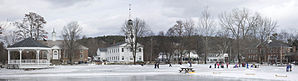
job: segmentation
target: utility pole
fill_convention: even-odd
[[[281,45],[280,54],[280,63],[282,66],[282,61],[283,59],[282,58],[283,54],[282,56],[283,52],[283,47]]]
[[[152,35],[150,39],[151,41],[151,46],[150,44],[151,48],[151,53],[150,51],[151,55],[150,58],[150,62],[152,62],[153,50],[153,46],[152,37]]]

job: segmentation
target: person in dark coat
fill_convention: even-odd
[[[288,63],[286,67],[286,72],[289,72],[290,66]]]
[[[289,64],[290,68],[290,73],[292,70],[292,66],[293,65]]]
[[[216,68],[217,62],[214,64],[214,68]]]
[[[189,62],[190,66],[188,67],[192,67],[192,64],[189,60],[188,64]]]
[[[157,64],[157,68],[159,69],[159,61]]]
[[[155,70],[157,67],[157,63],[155,63],[154,66]]]
[[[228,69],[229,64],[227,61],[226,66]]]
[[[182,62],[181,61],[177,62],[181,65],[182,65]]]

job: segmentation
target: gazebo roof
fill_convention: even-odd
[[[8,48],[19,47],[42,47],[49,48],[49,47],[38,42],[34,40],[32,39],[34,38],[27,38],[25,39],[10,46],[8,46]]]

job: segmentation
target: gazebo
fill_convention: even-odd
[[[32,68],[47,68],[49,67],[51,63],[50,62],[50,57],[49,53],[51,49],[51,48],[36,41],[32,38],[27,38],[23,40],[12,45],[7,47],[8,53],[8,62],[9,68],[17,68],[21,69]]]

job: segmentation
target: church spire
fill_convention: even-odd
[[[129,6],[129,18],[127,22],[128,26],[131,26],[128,28],[133,28],[133,23],[131,15],[132,14],[131,11],[132,10],[131,7],[132,5],[130,1]],[[130,42],[131,41],[129,40],[134,38],[133,31],[128,31],[130,32],[127,32],[125,39],[126,42]]]
[[[131,13],[132,15],[131,10],[131,5],[133,4],[129,3],[129,19],[131,19]]]
[[[52,35],[52,41],[56,41],[56,35],[55,28],[53,28]]]

